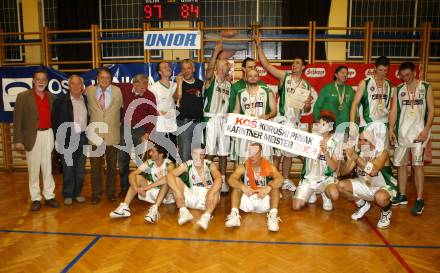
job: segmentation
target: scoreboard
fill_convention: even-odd
[[[196,21],[201,20],[200,0],[144,0],[143,13],[144,22],[159,21]]]

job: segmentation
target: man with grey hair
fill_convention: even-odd
[[[83,152],[83,148],[87,143],[87,138],[85,132],[88,122],[87,97],[83,94],[84,88],[84,79],[77,75],[71,75],[68,80],[69,92],[57,98],[53,104],[52,115],[52,128],[56,138],[55,143],[57,151],[61,153],[61,159],[63,171],[63,196],[65,205],[72,205],[74,200],[80,203],[84,202],[85,198],[81,194],[85,172],[85,167],[86,157]],[[69,151],[70,148],[75,150]]]
[[[135,162],[138,167],[143,163],[140,156],[143,152],[143,145],[139,145],[144,141],[149,139],[151,132],[155,126],[157,115],[155,95],[148,90],[148,79],[146,75],[142,74],[138,74],[133,77],[133,84],[119,84],[122,92],[123,100],[123,107],[121,131],[121,138],[120,145],[126,148],[119,151],[119,161],[120,183],[121,191],[118,197],[124,197],[126,194],[130,185],[128,178],[129,172],[130,156],[129,152],[135,146]],[[142,124],[141,121],[145,118],[147,118],[146,124]],[[124,133],[124,127],[130,134]]]

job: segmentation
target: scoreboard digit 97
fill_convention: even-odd
[[[159,21],[196,21],[201,19],[200,0],[145,0],[143,8],[143,12],[144,22]]]

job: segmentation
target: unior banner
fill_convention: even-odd
[[[251,117],[237,114],[228,114],[225,134],[230,136],[244,139],[263,144],[286,151],[287,152],[313,159],[316,159],[320,151],[320,143],[323,137],[316,135],[287,126],[266,120]]]
[[[148,50],[165,49],[169,49],[173,50],[178,49],[201,49],[201,35],[200,31],[144,31],[144,49]]]
[[[31,67],[0,67],[0,90],[1,94],[0,99],[0,122],[12,122],[13,118],[13,112],[17,95],[24,91],[32,88],[32,74],[38,69],[44,69],[49,75],[48,89],[52,94],[57,95],[64,94],[68,92],[67,74],[49,67],[39,66],[33,66]],[[151,85],[155,81],[159,80],[159,76],[156,70],[157,63],[135,63],[133,64],[118,64],[110,65],[109,68],[113,76],[113,83],[129,83],[135,75],[141,73],[149,76],[149,81]],[[92,85],[96,84],[97,69],[93,69],[80,75],[84,80],[86,86]],[[204,65],[201,63],[195,63],[195,77],[203,80],[205,75]],[[171,63],[173,74],[171,78],[173,81],[180,71],[179,63]]]

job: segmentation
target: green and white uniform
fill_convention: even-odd
[[[240,209],[245,212],[265,213],[270,210],[270,197],[271,196],[267,195],[263,198],[259,199],[256,193],[250,196],[243,194],[241,198],[240,205]],[[274,179],[270,176],[259,176],[259,169],[254,170],[254,176],[257,187],[265,187]],[[250,187],[250,184],[248,175],[248,171],[246,170],[245,174],[240,178],[246,186]]]
[[[368,77],[365,81],[365,87],[364,92],[359,105],[360,121],[360,126],[363,127],[372,122],[376,121],[380,121],[386,124],[388,123],[389,114],[391,107],[392,90],[392,86],[391,82],[385,78],[383,86],[378,87],[373,77]]]
[[[322,193],[328,185],[336,181],[336,172],[329,167],[323,153],[320,153],[316,159],[305,158],[300,177],[301,179],[295,193],[294,198],[308,201],[312,193],[317,192]],[[333,136],[331,136],[327,141],[327,150],[331,157],[332,156],[337,155],[338,157],[342,156],[342,146],[340,141]]]
[[[374,201],[374,196],[376,192],[382,189],[386,190],[390,195],[391,198],[395,197],[397,193],[397,180],[393,177],[392,172],[391,166],[384,166],[380,172],[375,176],[371,176],[365,173],[365,171],[357,167],[356,170],[358,178],[354,179],[350,179],[352,184],[353,192],[353,196],[356,198],[368,201]],[[381,152],[387,152],[385,149]]]
[[[147,184],[149,185],[155,182],[164,176],[168,175],[168,169],[171,163],[173,162],[168,159],[165,159],[161,166],[157,166],[153,160],[149,159],[138,168],[142,171],[141,175],[147,180]],[[144,196],[137,195],[139,199],[150,203],[154,203],[157,198],[160,188],[160,187],[149,189]],[[173,196],[170,191],[167,195],[163,201],[164,204],[170,204],[175,202]]]
[[[237,96],[240,104],[240,114],[256,118],[262,115],[270,113],[269,96],[271,91],[267,88],[264,88],[260,85],[258,91],[256,95],[250,95],[247,89],[244,89],[239,92]],[[235,147],[234,159],[247,158],[248,156],[249,145],[251,141],[244,139],[236,139],[235,141],[236,149]],[[263,147],[262,154],[266,159],[270,159],[271,155],[271,150],[270,146],[262,144]]]
[[[309,82],[303,79],[293,79],[291,73],[286,73],[282,84],[278,91],[279,96],[278,99],[278,108],[277,115],[273,121],[281,124],[305,131],[308,131],[309,127],[309,123],[301,123],[301,117],[304,116],[309,115],[313,113],[313,107],[318,95],[314,89]],[[303,109],[298,109],[293,107],[293,94],[300,90],[309,90],[310,94],[313,98],[311,108],[308,112],[304,112]],[[296,155],[274,148],[273,149],[273,155],[278,156],[284,155],[286,156],[293,157]]]
[[[414,143],[418,136],[424,129],[428,116],[428,108],[427,101],[428,91],[430,84],[424,81],[419,81],[416,88],[414,98],[409,94],[406,83],[400,84],[397,88],[397,117],[395,133],[397,140],[397,145],[393,157],[393,162],[395,166],[405,166],[408,160],[408,153],[411,148],[412,155],[412,165],[423,165],[424,161],[424,149],[429,139],[422,143],[420,142]],[[411,106],[412,99],[414,105]]]
[[[279,89],[278,113],[275,121],[281,123],[292,126],[295,128],[301,128],[300,120],[302,116],[308,115],[313,112],[313,103],[318,96],[316,92],[310,84],[309,82],[303,79],[293,79],[291,73],[285,73],[283,83]],[[309,90],[312,97],[313,97],[312,106],[309,112],[304,112],[303,109],[299,109],[293,108],[292,96],[296,91],[301,89]]]
[[[206,154],[211,155],[227,156],[229,153],[230,138],[224,134],[225,124],[226,123],[225,116],[228,111],[229,103],[229,99],[231,88],[231,83],[227,81],[219,82],[216,76],[214,76],[210,84],[204,92],[205,99],[204,112],[204,120],[206,123],[205,136]]]
[[[208,160],[204,160],[203,164],[204,168],[203,167],[204,172],[202,177],[199,175],[193,164],[193,160],[189,160],[184,163],[187,167],[187,171],[179,177],[185,185],[184,189],[185,205],[186,207],[195,209],[204,210],[206,201],[206,195],[209,189],[213,186],[214,182],[211,174],[210,169],[212,162]]]

